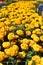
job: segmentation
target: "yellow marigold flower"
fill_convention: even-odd
[[[23,50],[22,52],[19,52],[18,56],[21,58],[25,58],[26,54]]]
[[[43,58],[42,56],[40,63],[42,65],[43,65]]]
[[[33,40],[29,40],[29,46],[33,47],[32,46],[34,45],[35,41]]]
[[[4,36],[3,33],[0,32],[0,38],[1,40]]]
[[[38,42],[39,41],[39,37],[35,34],[32,34],[31,37],[34,41]]]
[[[36,55],[32,57],[32,60],[36,62],[36,63],[40,63],[41,58],[39,57],[41,56]]]
[[[1,62],[0,65],[3,65]]]
[[[26,38],[25,37],[22,41],[22,43],[23,43],[26,44],[24,43],[29,44],[29,40]]]
[[[11,56],[15,56],[19,53],[18,52],[19,49],[17,45],[14,45],[8,49],[6,49],[4,50],[6,54]]]
[[[28,28],[29,26],[29,24],[25,24],[25,27]]]
[[[43,29],[43,26],[41,26],[41,29]]]
[[[10,46],[10,42],[3,42],[2,46],[5,48],[9,48]]]
[[[3,26],[0,30],[1,34],[2,32],[5,37],[6,34],[6,30]]]
[[[8,20],[8,21],[3,22],[7,25],[11,24],[12,23]]]
[[[39,23],[42,27],[43,21],[39,21]]]
[[[9,26],[5,26],[5,30],[8,31],[9,31]]]
[[[0,21],[3,21],[7,18],[3,17],[5,18],[1,18]]]
[[[22,21],[22,24],[25,24],[29,21],[25,19],[25,20]]]
[[[3,32],[5,32],[6,31],[4,27],[1,27],[0,31]]]
[[[0,62],[4,60],[4,52],[1,52],[0,50]]]
[[[13,27],[12,25],[10,28],[9,26],[9,31],[11,31],[15,29],[14,25]]]
[[[0,27],[4,27],[4,22],[0,22]]]
[[[31,32],[30,31],[26,31],[26,35],[29,36],[31,35]]]
[[[20,20],[16,20],[14,23],[18,25],[22,23],[21,22]]]
[[[41,29],[36,29],[31,33],[40,34],[42,33]]]
[[[16,45],[11,46],[16,50],[19,50],[19,47]]]
[[[21,46],[21,49],[26,50],[28,50],[29,46],[27,45],[29,44],[23,43],[19,46]]]
[[[9,17],[10,21],[13,17],[12,15],[10,16],[9,14]]]
[[[41,47],[41,46],[35,43],[32,47],[34,50],[35,51],[40,51]]]
[[[17,39],[20,37],[18,35],[14,35],[14,38]]]
[[[34,24],[29,24],[28,28],[31,28],[29,29],[34,28]]]
[[[39,27],[39,23],[38,22],[34,22],[34,27]]]
[[[43,23],[42,18],[43,17],[39,16],[39,24],[42,25]]]
[[[36,65],[40,65],[40,63],[36,63]]]
[[[23,34],[25,33],[21,30],[17,30],[16,33],[21,36],[25,35]]]
[[[43,34],[41,37],[40,35],[40,39],[43,43]]]
[[[9,33],[8,36],[8,40],[10,40],[14,39],[14,33]]]
[[[32,65],[32,61],[33,63],[32,59],[31,61],[28,61],[28,65]]]
[[[18,50],[14,50],[14,48],[9,48],[11,49],[5,49],[5,53],[8,55],[12,56],[16,56],[18,54]]]
[[[10,49],[6,49],[4,50],[6,54],[7,55],[11,55]]]

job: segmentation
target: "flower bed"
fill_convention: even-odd
[[[43,16],[39,16],[39,14],[37,12],[36,5],[37,7],[37,2],[31,1],[27,2],[29,1],[18,1],[20,2],[13,3],[4,7],[5,8],[0,9],[0,65],[2,64],[3,65],[8,64],[13,65],[11,64],[16,65],[18,65],[18,62],[25,62],[25,65],[43,65]]]

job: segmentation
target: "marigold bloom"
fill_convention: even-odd
[[[5,48],[9,48],[10,46],[10,42],[3,42],[2,46]]]
[[[26,54],[23,50],[22,52],[19,52],[18,56],[21,58],[25,58]]]
[[[14,39],[14,33],[9,33],[8,36],[8,40],[10,40]]]
[[[25,43],[23,43],[19,46],[21,46],[21,49],[26,50],[28,50],[29,46]]]

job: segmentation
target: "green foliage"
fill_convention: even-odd
[[[2,6],[4,5],[0,4],[0,8],[2,8]]]

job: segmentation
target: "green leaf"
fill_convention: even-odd
[[[28,52],[26,57],[30,59],[32,58],[32,54]]]
[[[27,55],[27,58],[31,59],[33,57],[31,55]]]
[[[17,27],[16,30],[24,30],[25,29],[24,26],[19,26],[21,27]]]
[[[13,57],[9,57],[8,59],[14,61],[14,58]]]
[[[0,8],[2,8],[3,4],[0,4]]]
[[[34,53],[31,51],[27,52],[32,55]]]
[[[16,62],[15,65],[18,65],[18,62]]]
[[[37,54],[36,50],[35,52],[33,48],[32,51],[33,54],[31,55],[36,55]]]

